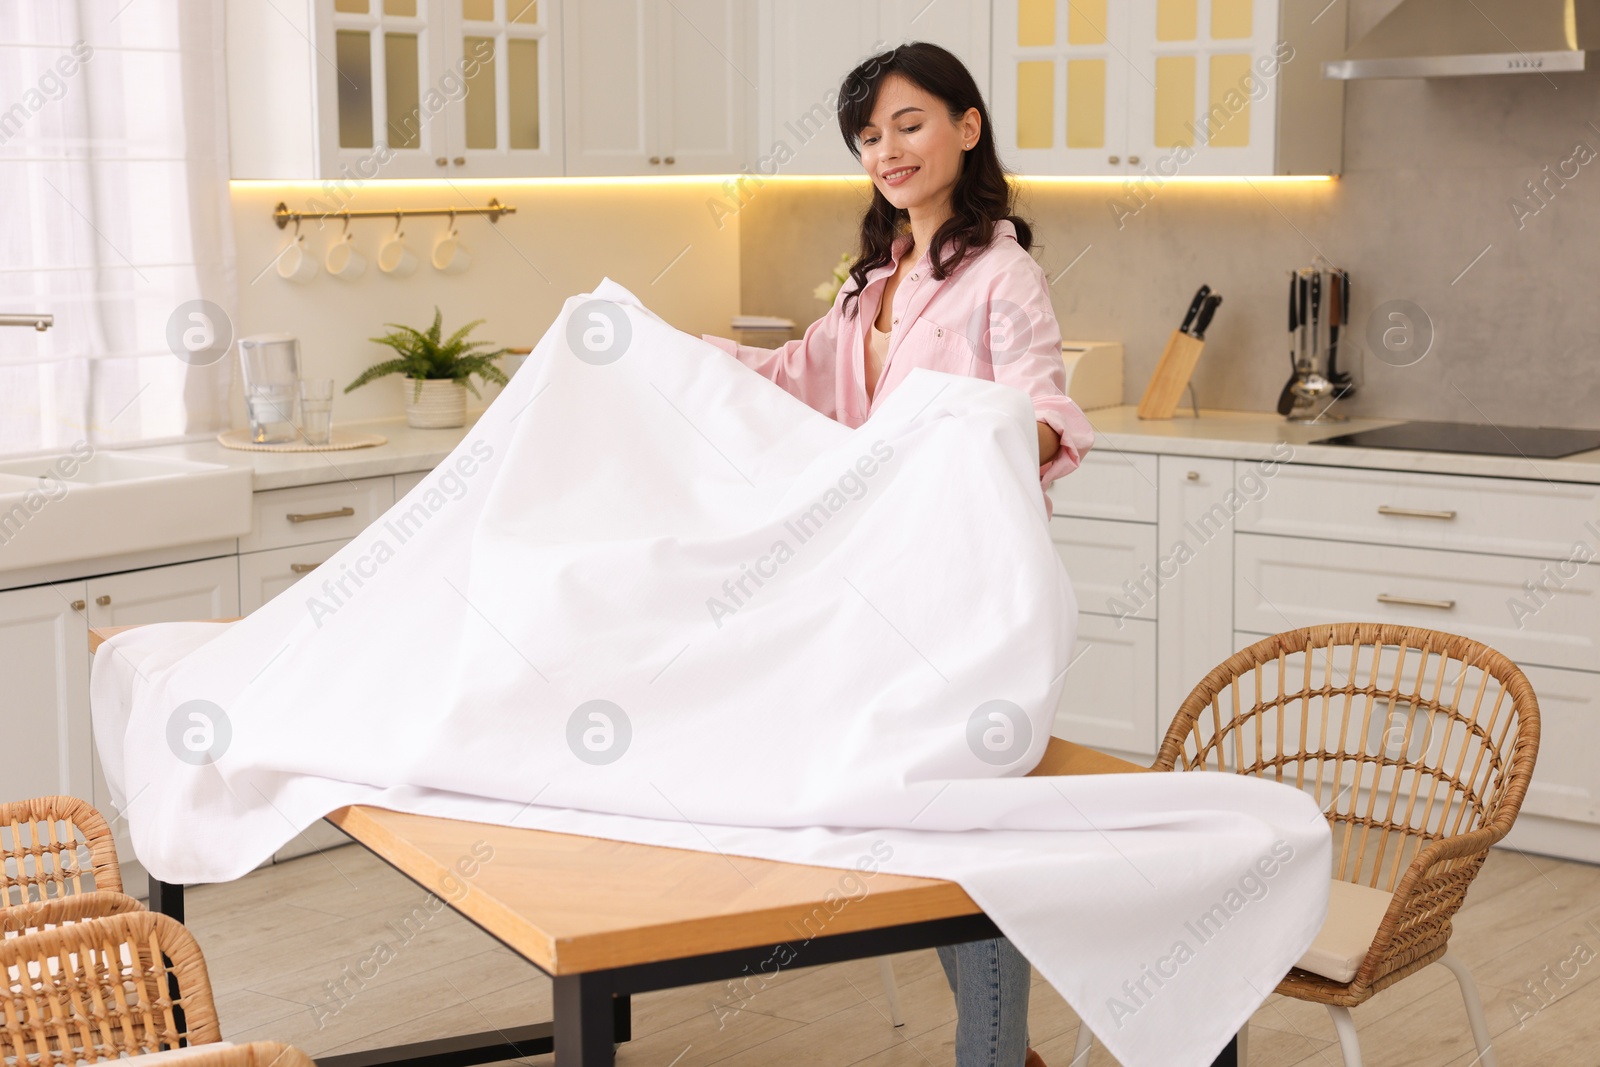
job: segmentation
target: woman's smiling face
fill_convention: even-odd
[[[883,80],[868,124],[859,133],[862,166],[877,188],[894,207],[909,211],[946,204],[960,174],[964,150],[978,140],[979,116],[975,107],[953,122],[944,102],[896,73]]]

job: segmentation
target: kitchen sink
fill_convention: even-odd
[[[0,572],[236,537],[250,530],[253,468],[106,450],[84,459],[77,455],[46,456],[0,461]]]

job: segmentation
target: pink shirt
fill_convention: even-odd
[[[916,367],[978,377],[1021,389],[1031,397],[1038,421],[1049,425],[1061,438],[1060,452],[1039,470],[1042,487],[1075,469],[1094,442],[1093,431],[1080,408],[1066,396],[1060,334],[1042,268],[1018,243],[1011,222],[999,221],[990,246],[972,254],[951,277],[934,279],[925,254],[895,291],[888,356],[870,402],[866,393],[864,343],[879,310],[885,285],[910,242],[907,236],[896,241],[890,263],[869,273],[854,317],[845,316],[842,305],[848,281],[828,313],[808,327],[803,337],[775,349],[760,349],[709,335],[704,336],[815,409],[852,428],[858,427]]]

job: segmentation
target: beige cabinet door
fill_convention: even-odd
[[[85,583],[79,581],[0,592],[0,676],[5,683],[0,692],[0,729],[4,736],[5,759],[0,764],[0,793],[7,801],[54,794],[91,796],[91,748],[88,688],[88,626],[85,608]]]
[[[656,13],[656,34],[658,83],[654,94],[659,165],[651,164],[651,173],[678,174],[726,174],[738,172],[747,162],[748,127],[757,85],[757,66],[751,37],[747,37],[747,0],[661,0]]]

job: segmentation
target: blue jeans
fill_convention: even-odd
[[[1022,1067],[1029,1044],[1027,1018],[1031,977],[1030,964],[1008,939],[1000,938],[939,947],[937,952],[956,1000],[958,1017],[955,1043],[957,1067]]]

